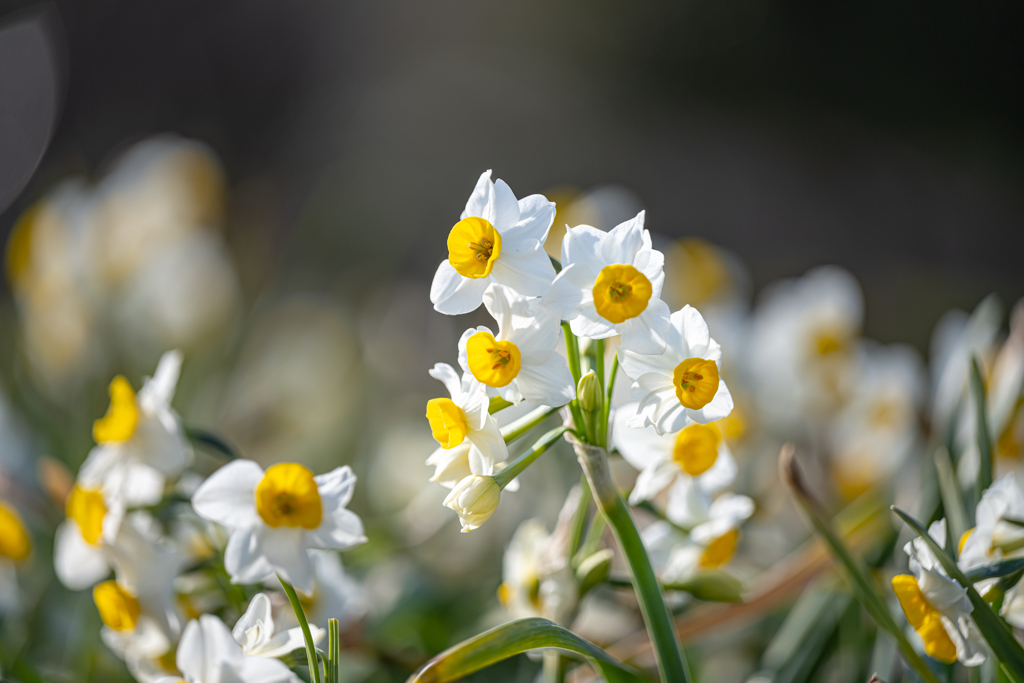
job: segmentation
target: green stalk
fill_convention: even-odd
[[[489,413],[494,414],[514,405],[511,402],[507,401],[499,396],[492,396],[489,401]]]
[[[339,683],[340,667],[339,668],[340,650],[340,638],[339,621],[335,618],[328,619],[328,659],[325,673],[326,683]]]
[[[607,385],[605,385],[605,398],[601,412],[600,445],[607,447],[608,429],[613,390],[619,365],[617,355],[613,359]]]
[[[566,344],[568,364],[573,378],[574,388],[578,386],[582,373],[578,342],[576,337],[572,332],[569,323],[563,321],[562,326]],[[586,434],[587,425],[579,405],[578,401],[575,397],[568,405],[578,434]]]
[[[566,551],[566,556],[570,558],[574,558],[582,542],[584,529],[591,500],[591,495],[590,488],[585,475],[582,475],[580,485],[580,494],[576,509],[573,516]]]
[[[541,423],[550,415],[557,412],[558,408],[550,408],[546,406],[542,406],[508,425],[502,431],[502,436],[506,444],[510,443],[519,438]]]
[[[977,440],[979,449],[980,466],[977,478],[976,501],[980,501],[983,493],[991,484],[993,475],[992,448],[985,402],[985,390],[984,383],[977,358],[972,356],[971,363],[970,388],[975,407]]]
[[[595,364],[594,368],[602,390],[605,388],[605,365],[604,361],[605,353],[605,339],[599,339],[594,341],[595,355]]]
[[[605,516],[611,527],[629,565],[634,587],[653,647],[661,679],[665,683],[686,683],[691,680],[670,612],[665,604],[663,595],[638,531],[625,503],[615,486],[608,465],[606,449],[577,442],[573,445],[589,482],[599,509]]]
[[[320,669],[315,645],[312,638],[308,622],[305,615],[299,598],[293,586],[278,574],[277,576],[299,622],[304,638],[311,683],[321,683]]]
[[[533,447],[506,467],[492,476],[502,490],[517,476],[523,471],[569,429],[567,426],[560,426],[548,432],[535,443]]]

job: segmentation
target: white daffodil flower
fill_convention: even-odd
[[[491,170],[480,176],[458,223],[452,228],[447,241],[449,257],[438,266],[431,286],[430,299],[436,311],[450,315],[469,313],[480,306],[484,292],[491,283],[503,284],[526,296],[541,296],[546,292],[555,276],[555,271],[543,247],[555,213],[555,205],[541,195],[531,195],[517,201],[509,186],[503,180],[491,181]]]
[[[658,434],[653,428],[631,429],[626,424],[636,412],[636,404],[629,404],[615,412],[615,427],[612,431],[615,449],[635,468],[640,471],[628,501],[634,505],[653,498],[670,486],[680,487],[692,478],[706,494],[714,495],[732,484],[735,480],[738,468],[717,424],[691,424],[676,433]]]
[[[897,575],[892,580],[892,587],[910,624],[921,638],[926,653],[935,660],[948,664],[958,660],[965,666],[977,666],[986,660],[985,647],[981,635],[971,617],[973,607],[963,587],[948,577],[936,558],[922,538],[915,538],[905,546],[905,551],[910,557],[910,569],[913,575]],[[945,542],[946,531],[944,519],[931,524],[928,534],[940,544]]]
[[[67,499],[65,506],[66,518],[57,528],[55,536],[54,559],[55,572],[61,583],[71,590],[81,590],[91,586],[110,574],[111,564],[109,546],[118,534],[124,514],[124,508],[120,501],[105,496],[103,490],[85,487],[80,483],[76,483]]]
[[[704,569],[716,569],[723,566],[731,560],[738,546],[741,523],[753,514],[755,504],[749,497],[729,492],[723,493],[713,500],[694,479],[679,481],[670,491],[666,515],[675,525],[690,529],[688,541],[672,550],[667,559],[664,574],[666,581],[681,581]]]
[[[430,375],[444,384],[452,398],[436,398],[428,401],[426,411],[433,436],[441,446],[427,459],[426,464],[436,467],[432,480],[449,489],[470,474],[490,475],[494,473],[495,465],[507,458],[507,448],[496,422],[490,414],[487,387],[469,373],[464,373],[461,378],[449,364],[438,363],[430,371]]]
[[[304,646],[304,637],[300,626],[276,633],[272,612],[272,606],[269,597],[262,592],[253,597],[246,611],[233,628],[232,635],[241,648],[244,655],[256,657],[280,657]],[[314,624],[309,622],[310,629],[314,644],[319,644],[326,632]]]
[[[720,380],[721,348],[710,336],[707,326],[699,313],[689,305],[671,315],[664,354],[656,355],[639,354],[623,346],[617,352],[622,371],[632,380],[631,397],[640,401],[636,414],[627,423],[630,427],[639,428],[650,426],[659,434],[678,432],[692,422],[705,424],[727,417],[733,407],[733,399],[724,381]]]
[[[664,258],[661,252],[652,249],[650,234],[644,227],[644,211],[634,218],[620,224],[607,233],[587,225],[568,229],[562,244],[562,269],[542,300],[544,307],[554,316],[570,322],[573,333],[581,337],[600,339],[622,334],[622,347],[643,354],[660,354],[665,347],[669,324],[669,307],[660,297],[664,280]]]
[[[459,342],[459,362],[464,372],[488,387],[488,395],[497,395],[515,404],[523,400],[539,405],[561,406],[575,398],[575,386],[565,357],[556,351],[562,336],[559,321],[542,311],[538,299],[527,299],[504,285],[492,284],[483,295],[484,304],[498,324],[497,336],[487,327],[472,328],[464,332]]]
[[[964,533],[958,544],[958,566],[965,572],[980,566],[992,563],[1008,557],[1024,557],[1024,528],[1018,524],[1024,520],[1024,494],[1016,482],[1015,475],[1011,472],[999,478],[984,492],[976,510],[976,526]],[[1015,586],[1004,603],[1001,613],[1012,625],[1024,624],[1024,605],[1017,595],[1020,591]],[[976,583],[975,587],[982,594],[999,579],[987,579]]]
[[[187,683],[236,683],[249,681],[263,683],[297,683],[300,679],[292,673],[282,661],[272,658],[245,654],[221,619],[213,615],[204,614],[186,626],[177,650],[176,665]],[[172,676],[159,679],[156,683],[180,683],[182,677]]]
[[[562,624],[570,620],[577,601],[577,588],[565,556],[565,540],[559,533],[549,534],[542,520],[534,518],[521,523],[510,541],[503,558],[502,583],[499,588],[498,595],[502,605],[515,618],[543,617]]]
[[[167,673],[169,665],[167,658],[181,630],[182,621],[175,603],[174,581],[185,561],[185,556],[171,543],[160,535],[157,523],[147,514],[139,512],[131,515],[121,524],[117,536],[107,549],[117,579],[104,581],[93,587],[93,598],[104,626],[101,632],[102,639],[111,650],[125,661],[129,669],[138,680],[150,681]]]
[[[103,489],[106,495],[130,507],[156,504],[162,499],[167,479],[179,476],[191,458],[191,449],[175,413],[170,406],[179,376],[182,359],[180,352],[172,351],[163,355],[153,377],[146,380],[137,396],[125,377],[119,375],[109,384],[110,405],[105,416],[94,423],[93,435],[97,443],[81,467],[79,478],[84,487]]]
[[[16,570],[17,565],[24,562],[32,552],[32,540],[17,510],[0,500],[0,615],[19,611],[21,607],[20,592],[18,585]]]
[[[856,348],[863,317],[863,295],[855,278],[845,270],[832,266],[814,268],[801,278],[782,280],[765,289],[755,313],[751,328],[748,352],[739,357],[744,362],[760,405],[769,418],[788,428],[799,429],[808,423],[808,417],[828,417],[844,402],[855,373]]]
[[[303,596],[303,606],[309,623],[325,624],[331,618],[338,619],[342,629],[365,616],[370,606],[363,588],[357,580],[345,571],[337,552],[314,550],[310,552],[314,570],[314,587],[311,593]],[[298,625],[291,605],[285,601],[277,613],[276,622],[280,627]]]
[[[355,476],[347,465],[323,475],[315,476],[306,468],[296,463],[279,463],[264,471],[256,462],[245,460],[236,460],[219,469],[197,489],[192,498],[193,507],[199,516],[232,529],[225,551],[225,567],[235,583],[251,584],[273,579],[275,572],[307,595],[313,588],[313,570],[308,550],[314,548],[343,550],[366,541],[361,520],[345,507],[353,496]]]
[[[837,490],[849,501],[871,488],[891,478],[919,444],[919,417],[924,397],[924,372],[919,356],[913,349],[899,345],[883,346],[864,342],[859,351],[854,382],[849,399],[840,409],[830,427],[832,477]]]

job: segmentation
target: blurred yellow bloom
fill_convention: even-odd
[[[95,441],[100,444],[125,441],[133,436],[138,420],[138,409],[136,405],[136,395],[127,379],[119,374],[111,382],[109,386],[110,405],[104,417],[95,421],[93,427],[93,436]]]
[[[731,529],[730,531],[712,540],[706,547],[700,558],[699,564],[703,568],[711,569],[720,567],[727,563],[734,555],[738,544],[739,533],[739,529]]]
[[[8,239],[5,256],[5,263],[8,280],[13,289],[20,287],[30,263],[32,244],[32,232],[33,226],[42,209],[42,203],[37,203],[25,211],[16,221]]]
[[[687,475],[696,477],[711,468],[718,456],[719,446],[722,439],[721,433],[716,425],[695,423],[681,430],[676,437],[673,452],[673,458]]]
[[[103,623],[108,627],[116,631],[129,631],[134,630],[141,611],[140,605],[137,599],[114,580],[108,580],[96,585],[93,590],[93,597]]]
[[[86,542],[92,545],[98,545],[103,529],[103,523],[107,510],[101,491],[88,489],[75,485],[66,503],[66,516],[77,523],[82,537]]]
[[[465,277],[476,279],[487,277],[491,272],[495,262],[501,254],[502,241],[500,235],[489,221],[481,217],[471,216],[459,221],[451,230],[447,242],[449,253],[449,261],[458,273]]]
[[[732,281],[728,265],[717,247],[703,239],[695,238],[686,238],[678,241],[668,248],[665,253],[666,288],[680,301],[698,307],[716,298],[732,285]]]
[[[315,529],[320,526],[322,519],[322,504],[317,484],[311,471],[301,465],[294,463],[282,463],[269,467],[255,490],[256,510],[263,521],[270,527],[301,527],[307,529]]]
[[[28,556],[32,549],[31,539],[25,528],[20,516],[16,510],[0,501],[0,555],[14,561],[21,561]]]

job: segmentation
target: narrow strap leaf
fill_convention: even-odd
[[[430,660],[409,679],[407,683],[443,683],[457,680],[505,659],[537,648],[559,648],[584,656],[609,683],[642,683],[645,679],[637,672],[609,655],[600,648],[552,622],[541,618],[530,618],[511,622],[495,628],[467,640],[443,652]]]

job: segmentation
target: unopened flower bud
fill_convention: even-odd
[[[601,409],[603,402],[603,398],[600,383],[595,372],[591,370],[581,377],[577,387],[577,398],[581,408],[587,411],[596,411]]]
[[[462,531],[466,532],[479,528],[494,512],[500,499],[501,489],[493,477],[479,475],[472,475],[461,480],[452,490],[444,501],[444,505],[457,513],[462,524]]]

